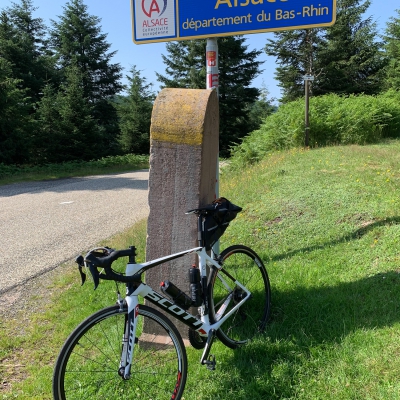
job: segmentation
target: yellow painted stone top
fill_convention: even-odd
[[[151,141],[157,141],[197,146],[201,145],[203,141],[205,119],[210,97],[217,94],[211,90],[201,89],[182,89],[166,88],[159,93],[153,107],[151,122],[150,137]]]

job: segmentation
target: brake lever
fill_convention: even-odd
[[[100,274],[97,268],[96,261],[96,257],[101,257],[107,254],[109,248],[98,248],[91,251],[85,256],[84,261],[84,265],[89,268],[91,274],[93,278],[94,284],[94,290],[96,290],[99,284],[100,280]]]
[[[82,269],[84,266],[84,259],[82,255],[81,255],[77,257],[75,261],[78,265],[78,267],[81,279],[81,285],[82,287],[86,280],[86,275],[82,270]]]
[[[88,264],[90,272],[91,272],[93,278],[94,284],[94,290],[96,290],[99,284],[100,279],[99,277],[99,273],[96,267],[93,263],[87,262],[85,263]]]

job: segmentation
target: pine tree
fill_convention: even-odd
[[[306,29],[300,30],[285,31],[274,33],[275,40],[268,39],[265,49],[266,53],[270,56],[275,56],[279,65],[276,71],[276,76],[283,93],[282,102],[292,101],[304,95],[304,80],[303,76],[307,74],[312,75],[318,75],[320,71],[317,65],[317,48],[324,46],[324,41],[321,29]]]
[[[82,80],[83,95],[93,107],[92,112],[92,117],[97,120],[101,128],[102,135],[100,139],[103,144],[103,154],[115,151],[116,139],[118,132],[118,121],[116,111],[110,100],[122,89],[121,78],[121,66],[117,63],[112,63],[111,61],[116,52],[108,52],[111,46],[106,40],[107,35],[101,32],[100,19],[89,14],[86,6],[82,0],[71,0],[64,8],[64,13],[60,16],[58,22],[52,21],[53,27],[51,31],[51,46],[56,55],[60,71],[65,71],[69,66],[74,65],[79,69]]]
[[[50,85],[45,88],[44,95],[38,110],[39,122],[42,130],[36,139],[36,144],[35,148],[39,150],[38,157],[38,161],[52,163],[75,160],[88,160],[96,158],[101,154],[101,144],[98,140],[99,136],[99,128],[96,121],[92,118],[92,108],[86,97],[85,99],[80,69],[76,66],[72,64],[65,69],[65,81],[58,91],[54,90]]]
[[[146,84],[146,79],[142,77],[139,71],[133,66],[130,71],[130,75],[126,76],[129,82],[128,92],[127,95],[118,99],[117,108],[120,124],[119,122],[121,132],[119,140],[122,150],[126,153],[145,154],[149,154],[149,136],[153,103],[155,96],[151,89],[152,84]]]
[[[12,66],[8,61],[0,56],[0,163],[11,164],[26,162],[29,158],[30,142],[29,133],[32,126],[32,121],[28,114],[29,106],[26,95],[26,90],[19,88],[21,81],[11,77],[12,73]]]
[[[52,84],[47,84],[43,90],[43,95],[40,102],[38,104],[38,108],[35,116],[38,123],[38,128],[35,133],[33,141],[32,160],[34,164],[40,164],[60,161],[53,155],[57,155],[60,150],[59,142],[61,125],[61,121],[57,96],[57,92]]]
[[[218,40],[219,54],[219,79],[220,113],[221,118],[220,129],[220,153],[224,156],[228,156],[232,144],[236,144],[246,135],[254,129],[249,123],[249,109],[257,100],[260,93],[259,89],[250,86],[253,79],[261,72],[260,69],[261,62],[255,60],[262,52],[257,50],[247,51],[248,46],[244,44],[246,39],[241,37],[227,37]]]
[[[370,5],[370,0],[337,0],[337,20],[333,26],[323,29],[322,28],[281,32],[275,34],[275,40],[269,40],[265,48],[267,54],[276,57],[279,65],[275,74],[283,91],[282,102],[291,101],[304,95],[304,88],[303,75],[308,74],[314,75],[315,79],[312,85],[312,93],[316,95],[328,93],[348,94],[353,93],[377,93],[381,88],[380,74],[385,65],[385,60],[381,53],[382,44],[376,40],[377,36],[376,26],[370,18],[363,20],[362,16],[367,10]]]
[[[245,45],[245,38],[232,36],[218,39],[219,65],[220,125],[220,154],[224,156],[229,155],[231,145],[240,141],[240,139],[250,132],[252,128],[249,123],[249,108],[257,100],[259,93],[258,89],[250,86],[252,81],[260,72],[261,62],[256,61],[257,56],[262,52],[256,50],[248,51],[248,46]],[[206,40],[174,42],[167,44],[168,57],[163,55],[163,60],[166,65],[166,76],[157,73],[158,80],[166,87],[187,88],[205,88],[206,76]]]
[[[47,28],[41,18],[34,18],[33,14],[36,10],[31,0],[20,0],[20,4],[12,3],[12,6],[2,11],[0,18],[0,53],[2,57],[10,62],[12,67],[12,74],[15,79],[21,80],[20,85],[27,89],[27,94],[30,98],[32,105],[32,114],[34,111],[34,104],[40,100],[42,90],[46,82],[50,80],[54,77],[54,64],[47,47],[46,32]]]
[[[205,40],[194,40],[190,41],[169,42],[165,45],[168,52],[168,56],[162,55],[163,62],[166,66],[166,76],[156,73],[158,79],[164,87],[177,88],[186,88],[195,89],[204,88],[206,80],[206,56],[205,52],[206,44]]]
[[[387,88],[392,88],[396,90],[400,90],[400,10],[396,10],[398,15],[395,17],[391,17],[387,25],[384,38],[386,43],[386,49],[387,55],[389,59],[389,64],[386,69],[386,76],[385,83]]]
[[[362,20],[363,16],[371,4],[370,0],[338,0],[337,21],[332,27],[327,28],[325,37],[327,42],[326,47],[322,47],[318,53],[319,64],[322,72],[314,90],[314,94],[336,93],[341,94],[356,93],[375,94],[381,92],[381,73],[387,62],[381,53],[382,43],[377,40],[377,28],[371,17]]]

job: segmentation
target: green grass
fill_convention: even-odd
[[[217,369],[213,373],[198,364],[201,352],[188,348],[189,375],[185,393],[185,400],[232,399],[281,399],[328,400],[371,399],[375,400],[400,399],[400,242],[400,142],[393,141],[377,145],[332,147],[311,150],[294,150],[269,153],[261,163],[238,171],[224,170],[221,177],[221,194],[244,208],[222,238],[222,248],[234,243],[242,243],[254,248],[264,261],[270,277],[272,292],[272,317],[265,334],[246,347],[233,351],[218,343],[212,348],[217,360]],[[112,303],[115,297],[113,283],[103,282],[95,292],[91,282],[80,288],[78,273],[70,264],[62,267],[50,285],[45,299],[28,299],[28,305],[43,304],[43,311],[35,312],[30,323],[22,329],[23,314],[0,322],[0,371],[3,387],[0,399],[49,399],[54,361],[68,333],[90,313]],[[106,243],[121,248],[133,243],[139,246],[139,261],[143,261],[146,230],[143,223]]]
[[[86,176],[90,175],[114,173],[129,171],[137,169],[148,168],[148,156],[140,155],[129,154],[121,156],[111,156],[102,158],[98,160],[86,161],[72,161],[59,164],[33,165],[25,165],[21,166],[15,165],[5,165],[0,162],[0,185],[18,182],[44,180],[64,178],[74,176]]]

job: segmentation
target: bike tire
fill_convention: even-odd
[[[223,251],[220,255],[222,269],[212,268],[210,275],[208,286],[209,318],[211,323],[215,323],[235,306],[244,295],[244,291],[234,282],[238,281],[251,292],[251,297],[223,323],[216,333],[219,340],[227,346],[233,349],[248,342],[256,335],[264,331],[270,315],[271,301],[271,294],[269,278],[263,262],[253,250],[243,245],[233,245]],[[224,305],[229,296],[231,296],[229,303]]]
[[[110,399],[145,399],[162,400],[181,399],[187,378],[187,359],[186,350],[180,334],[171,321],[158,311],[141,304],[139,308],[137,335],[132,364],[130,379],[125,380],[118,374],[125,323],[127,316],[127,309],[120,310],[120,306],[114,306],[103,309],[89,317],[76,328],[66,341],[57,359],[53,376],[53,395],[55,400]],[[143,325],[147,326],[145,331],[154,333],[143,333]]]

